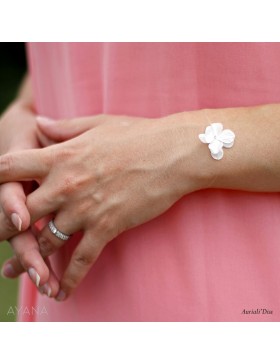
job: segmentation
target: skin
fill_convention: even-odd
[[[0,183],[37,180],[41,184],[39,188],[27,196],[26,205],[32,223],[50,214],[55,214],[55,223],[60,230],[68,234],[73,234],[79,231],[83,231],[83,238],[75,250],[60,282],[59,300],[66,299],[80,283],[107,244],[122,232],[144,223],[163,213],[184,195],[205,188],[226,188],[250,191],[275,192],[280,191],[280,161],[279,146],[280,124],[280,106],[275,104],[254,107],[191,111],[179,113],[160,118],[149,119],[139,117],[104,115],[52,122],[48,121],[36,122],[40,131],[47,139],[58,143],[44,148],[8,153],[0,157]],[[203,133],[206,127],[212,121],[220,121],[235,132],[236,140],[233,148],[226,150],[223,158],[220,162],[213,160],[206,145],[199,141],[198,134]],[[56,238],[46,226],[37,236],[41,254],[46,257],[66,243]],[[1,228],[0,236],[10,237],[14,233]]]
[[[0,241],[21,231],[21,233],[10,239],[10,243],[15,253],[15,257],[4,265],[3,273],[7,272],[6,277],[15,278],[21,273],[31,268],[35,269],[41,277],[40,285],[42,290],[47,293],[50,285],[52,289],[52,296],[56,295],[59,289],[59,283],[53,272],[47,259],[43,259],[39,251],[39,247],[34,232],[37,232],[33,226],[33,231],[29,229],[30,223],[30,215],[26,206],[26,196],[32,189],[32,183],[25,183],[13,182],[0,185],[0,219],[1,223],[0,236]],[[50,145],[52,142],[42,135],[38,129],[34,111],[32,106],[29,82],[27,78],[23,83],[23,86],[19,93],[19,95],[2,116],[0,120],[0,154],[4,154],[9,152],[33,148],[39,148],[43,145]],[[18,218],[15,226],[11,219],[12,214],[17,214]]]
[[[194,167],[198,159],[193,148],[185,148],[194,137],[193,132],[187,134],[186,140],[181,133],[181,127],[175,130],[170,119],[147,119],[132,117],[106,115],[59,122],[61,130],[76,130],[72,127],[77,125],[87,131],[74,139],[42,149],[6,154],[0,160],[1,182],[16,180],[38,180],[41,187],[27,196],[26,205],[30,213],[32,222],[55,212],[55,223],[64,233],[71,234],[80,231],[84,232],[83,238],[74,253],[61,281],[61,288],[67,298],[81,281],[100,254],[105,245],[122,232],[150,220],[164,212],[187,192],[191,192],[198,188],[197,180],[191,174],[183,181],[180,175],[176,176],[176,170],[180,170],[186,149]],[[38,236],[40,251],[45,256],[51,254],[64,243],[52,235],[46,226]],[[174,138],[170,138],[170,133],[174,133]],[[40,125],[42,130],[45,124]],[[56,138],[60,139],[59,132]],[[176,151],[173,155],[170,150]],[[192,128],[194,123],[190,121]],[[150,154],[152,148],[154,153]]]

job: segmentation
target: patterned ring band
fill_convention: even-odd
[[[72,236],[70,235],[65,234],[58,229],[57,228],[55,225],[53,220],[51,220],[50,222],[49,220],[48,226],[51,232],[58,238],[65,241],[69,239]]]

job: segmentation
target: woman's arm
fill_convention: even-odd
[[[192,158],[195,165],[191,165],[191,169],[194,170],[198,185],[200,185],[204,188],[218,188],[265,192],[276,192],[280,191],[280,104],[270,104],[251,107],[230,108],[218,109],[205,109],[197,111],[179,113],[167,117],[172,123],[182,130],[182,138],[188,140],[190,131],[189,126],[189,119],[194,123],[193,130],[193,142],[196,146],[196,155]],[[235,141],[233,147],[229,149],[224,149],[224,155],[222,159],[218,161],[213,159],[210,154],[207,144],[202,144],[198,138],[199,133],[204,133],[206,126],[214,122],[218,122],[222,123],[225,129],[231,129],[236,135]],[[189,176],[191,163],[188,153],[186,153],[181,167],[183,172],[182,181]]]
[[[62,293],[59,299],[67,298],[84,277],[107,243],[122,232],[152,219],[165,211],[183,196],[194,191],[207,188],[226,188],[253,191],[279,191],[280,163],[279,139],[280,127],[278,121],[279,105],[265,105],[256,107],[190,111],[154,119],[124,116],[102,115],[54,122],[42,119],[39,122],[40,129],[48,137],[59,143],[43,149],[8,154],[0,158],[0,182],[40,179],[40,187],[26,199],[32,221],[54,212],[56,226],[66,234],[72,234],[78,231],[84,231],[83,239],[75,250],[61,281]],[[206,126],[214,122],[221,122],[225,128],[231,129],[236,135],[234,147],[224,151],[224,157],[218,161],[213,159],[207,146],[199,140],[198,135],[204,133]],[[65,242],[58,240],[45,226],[38,238],[41,253],[45,256],[51,254]],[[61,141],[74,138],[65,142]]]

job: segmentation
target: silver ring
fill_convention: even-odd
[[[72,235],[68,235],[60,231],[55,225],[53,220],[51,220],[50,222],[49,220],[48,226],[50,230],[53,234],[54,235],[58,238],[62,240],[67,241],[71,236]]]

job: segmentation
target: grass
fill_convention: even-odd
[[[0,322],[15,321],[16,317],[12,312],[16,312],[15,307],[17,303],[18,279],[5,279],[0,276]],[[11,248],[7,242],[2,242],[0,245],[0,266],[2,266],[3,262],[8,258],[13,255]]]

